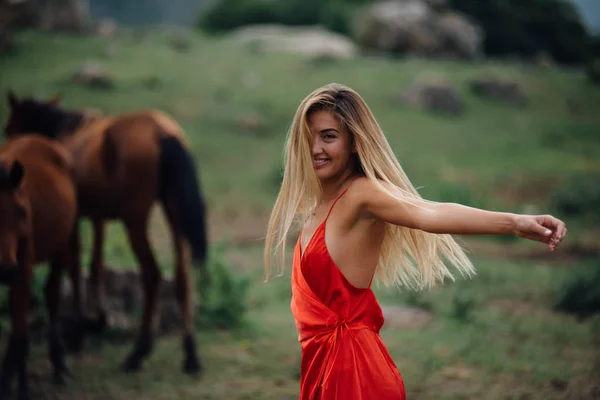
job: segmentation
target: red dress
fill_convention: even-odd
[[[301,233],[296,245],[293,263],[291,308],[299,334],[302,352],[300,391],[300,400],[406,400],[404,384],[400,373],[393,361],[379,335],[384,319],[381,309],[371,288],[361,289],[354,286],[347,280],[332,260],[325,243],[326,222],[333,207],[344,191],[333,203],[325,219],[315,232],[303,254],[301,248]]]

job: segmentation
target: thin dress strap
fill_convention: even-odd
[[[327,220],[333,208],[337,202],[346,192],[349,188],[348,186],[341,194],[337,196],[337,197],[332,204],[329,210],[325,219],[326,220]]]
[[[325,224],[333,208],[337,202],[346,192],[349,188],[348,186],[341,194],[337,196],[337,197],[332,204],[325,218],[321,223],[319,227]],[[304,221],[302,225],[302,228],[300,229],[299,238],[298,240],[300,241],[302,237],[304,228],[309,217],[307,217]],[[315,233],[313,235],[317,233],[315,231]],[[309,243],[310,245],[310,240]]]

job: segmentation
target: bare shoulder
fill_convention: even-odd
[[[382,187],[391,192],[393,192],[398,189],[393,184],[380,180],[375,181],[366,177],[358,177],[350,185],[348,189],[349,197],[359,205],[363,205],[374,195],[382,192]]]
[[[380,184],[389,190],[393,190],[394,186],[382,181],[375,181],[366,177],[358,177],[349,186],[347,195],[348,199],[348,206],[355,211],[355,215],[359,217],[366,217],[371,215],[366,212],[370,199],[375,195],[382,192]]]

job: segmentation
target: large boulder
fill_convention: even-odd
[[[74,32],[85,32],[89,27],[89,0],[0,0],[0,27],[8,23],[11,27],[20,28],[40,28],[46,30]]]
[[[400,95],[400,102],[413,107],[423,109],[432,112],[452,116],[458,116],[463,114],[466,110],[466,106],[459,93],[452,83],[444,79],[431,77],[421,79],[416,82],[407,90]]]
[[[105,299],[108,312],[108,325],[114,328],[129,330],[137,328],[139,321],[139,314],[143,307],[143,288],[139,273],[132,271],[119,271],[108,267],[105,271]],[[183,319],[176,293],[175,282],[171,279],[161,279],[157,303],[157,310],[158,328],[161,333],[167,333],[182,326]],[[61,293],[61,304],[60,315],[67,320],[73,320],[72,297],[70,282],[64,281]],[[91,282],[88,276],[84,276],[82,284],[82,296],[86,297],[86,292],[91,291]],[[88,315],[89,310],[84,311],[88,317],[93,317],[92,313]],[[192,306],[197,308],[197,303],[194,299]]]
[[[482,52],[483,36],[483,32],[481,28],[467,20],[464,16],[453,12],[446,12],[436,16],[431,22],[431,28],[437,37],[440,43],[439,51],[444,55],[467,59],[471,59],[479,57]]]
[[[484,76],[472,80],[470,84],[471,90],[476,96],[519,106],[527,105],[528,99],[522,83],[514,79],[502,78],[494,76]]]
[[[72,81],[80,85],[97,88],[106,89],[112,88],[114,84],[113,80],[100,65],[92,63],[86,63],[79,66],[72,74]]]
[[[423,0],[388,0],[374,3],[357,16],[353,35],[358,44],[367,48],[401,54],[411,54],[420,56],[441,55],[454,58],[473,59],[478,57],[482,54],[483,32],[481,28],[470,21],[463,15],[447,10],[444,2],[429,3]]]
[[[249,45],[260,51],[275,52],[283,52],[301,54],[313,57],[322,57],[347,59],[356,56],[358,52],[357,46],[349,39],[342,35],[327,30],[319,26],[294,27],[275,24],[265,24],[263,25],[255,25],[239,28],[232,32],[230,37],[236,44]]]
[[[19,28],[35,26],[37,20],[33,5],[31,1],[25,0],[20,1],[8,0],[0,0],[0,54],[6,53],[14,48],[14,40],[12,32],[15,28]]]
[[[88,0],[28,0],[34,2],[38,14],[39,22],[39,27],[43,29],[55,31],[78,32],[85,32],[89,27],[89,5]]]

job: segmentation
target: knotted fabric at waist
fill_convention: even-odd
[[[374,324],[369,324],[359,320],[357,321],[351,321],[335,316],[330,316],[324,323],[312,324],[307,324],[296,320],[296,324],[299,334],[299,341],[303,342],[304,341],[315,338],[321,338],[325,336],[333,336],[334,340],[340,333],[345,331],[349,332],[366,329],[376,333],[378,330]]]

